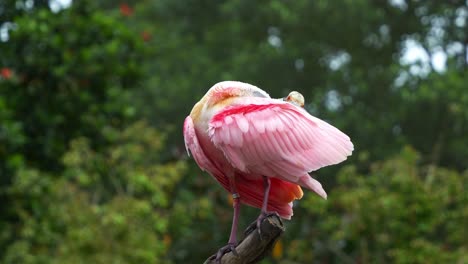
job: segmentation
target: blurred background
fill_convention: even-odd
[[[154,0],[129,1],[55,0],[0,0],[0,263],[200,263],[228,241],[232,215],[229,195],[208,175],[186,156],[182,134],[182,123],[194,104],[214,83],[224,80],[236,80],[253,83],[277,98],[296,90],[304,94],[308,112],[331,123],[349,135],[355,144],[353,156],[344,163],[314,172],[329,194],[327,202],[311,192],[295,204],[295,216],[286,225],[287,231],[264,263],[468,263],[468,54],[468,1],[364,0],[308,1],[269,0],[260,1]],[[258,209],[241,208],[241,231],[258,216]]]

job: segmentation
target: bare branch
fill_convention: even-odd
[[[275,243],[278,239],[285,229],[281,220],[277,215],[273,215],[265,218],[260,227],[261,231],[260,235],[255,225],[246,229],[245,233],[245,237],[236,248],[238,255],[237,257],[231,252],[224,255],[221,260],[221,264],[244,264],[257,263],[270,253]],[[215,264],[216,262],[213,256],[205,260],[204,264]]]

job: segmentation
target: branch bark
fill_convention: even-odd
[[[224,255],[221,259],[221,264],[246,264],[257,263],[270,253],[275,243],[284,231],[285,229],[281,220],[277,215],[270,215],[260,224],[260,235],[255,224],[251,227],[247,228],[245,232],[245,237],[236,248],[238,255],[237,257],[231,252]],[[215,264],[216,262],[213,255],[204,262],[204,264]]]

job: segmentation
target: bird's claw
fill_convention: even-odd
[[[274,215],[278,217],[279,217],[279,214],[276,212],[261,212],[261,213],[256,220],[248,226],[245,232],[246,235],[249,234],[256,229],[260,237],[261,240],[262,238],[261,229],[261,225],[264,220],[269,217]]]
[[[237,243],[228,243],[228,244],[222,247],[218,250],[216,254],[212,255],[209,259],[215,259],[215,263],[218,264],[222,263],[221,262],[221,258],[226,254],[231,251],[233,255],[237,257],[239,256],[236,250]]]

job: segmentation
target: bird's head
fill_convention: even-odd
[[[283,99],[283,100],[293,104],[297,106],[304,107],[305,100],[302,94],[296,91],[291,91],[288,96],[284,98]]]
[[[266,92],[255,86],[245,83],[234,81],[225,81],[216,84],[209,90],[205,96],[207,100],[206,103],[208,107],[212,107],[220,104],[222,105],[226,105],[230,103],[234,100],[243,97],[260,97],[271,98]]]
[[[195,105],[190,114],[195,121],[201,116],[211,116],[213,113],[226,106],[231,105],[236,103],[236,100],[242,99],[248,97],[259,97],[270,98],[270,96],[264,91],[257,87],[253,85],[241,82],[235,81],[224,81],[216,84],[212,86],[199,102]]]

